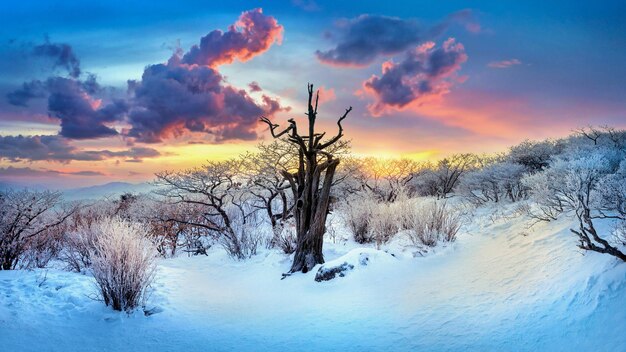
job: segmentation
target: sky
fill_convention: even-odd
[[[578,2],[574,1],[442,1],[344,1],[304,0],[278,1],[66,1],[4,1],[0,3],[0,128],[0,182],[66,188],[117,181],[140,182],[151,180],[155,172],[200,166],[204,161],[228,159],[271,139],[259,116],[267,116],[277,123],[304,116],[308,82],[320,89],[319,127],[333,134],[336,120],[350,106],[354,108],[344,123],[344,132],[356,155],[435,160],[457,152],[498,153],[526,139],[559,138],[584,125],[626,127],[626,42],[625,3],[621,1]]]

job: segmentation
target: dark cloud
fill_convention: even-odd
[[[215,69],[205,66],[191,66],[179,64],[172,60],[166,64],[147,66],[140,82],[130,82],[129,87],[134,96],[133,107],[129,115],[129,122],[132,127],[127,135],[140,142],[149,143],[159,142],[164,138],[179,136],[185,132],[202,132],[213,134],[217,141],[232,139],[250,140],[256,138],[255,130],[260,116],[265,114],[271,115],[281,109],[279,102],[264,96],[264,104],[259,104],[244,91],[225,84],[221,75]]]
[[[76,78],[80,76],[81,72],[79,59],[76,56],[71,46],[64,43],[51,43],[47,36],[43,44],[34,46],[32,52],[34,56],[44,57],[52,59],[55,67],[61,67],[67,70],[68,74],[72,77]]]
[[[281,40],[283,28],[273,17],[263,15],[262,9],[258,8],[249,11],[243,12],[236,23],[230,26],[226,32],[219,30],[215,30],[201,38],[200,45],[194,45],[182,58],[182,63],[187,64],[207,65],[213,67],[223,64],[231,63],[236,59],[242,61],[246,61],[259,54],[267,50],[273,43]]]
[[[340,24],[340,31],[339,42],[335,48],[325,51],[316,50],[316,55],[321,62],[332,65],[351,66],[364,66],[368,65],[381,55],[391,55],[399,53],[416,44],[422,40],[422,30],[416,21],[392,17],[373,15],[363,15]]]
[[[19,89],[6,95],[10,104],[20,106],[27,106],[31,99],[48,97],[48,114],[52,117],[59,119],[61,123],[60,135],[73,139],[88,139],[112,136],[119,133],[114,129],[105,124],[122,120],[129,108],[127,103],[123,100],[115,100],[101,107],[101,100],[93,98],[92,94],[99,92],[101,88],[93,75],[89,75],[84,81],[72,78],[58,77],[50,77],[44,82],[36,80],[26,83]]]
[[[73,139],[88,139],[112,136],[119,133],[114,129],[105,124],[123,119],[128,109],[128,104],[122,100],[116,100],[102,107],[100,101],[95,99],[87,93],[84,83],[77,80],[58,77],[48,79],[47,86],[49,92],[48,103],[48,110],[50,115],[57,118],[61,121],[61,128],[60,135]]]
[[[129,91],[132,95],[132,108],[127,119],[132,128],[125,134],[138,142],[154,143],[189,132],[199,132],[213,135],[216,142],[235,139],[250,140],[257,138],[256,129],[260,115],[271,115],[283,109],[278,101],[264,95],[261,103],[256,101],[244,90],[229,86],[214,66],[220,63],[230,62],[235,58],[245,60],[267,49],[273,42],[282,29],[272,17],[266,16],[258,9],[243,13],[236,24],[230,27],[228,32],[213,31],[202,39],[201,47],[195,46],[187,53],[177,52],[167,63],[146,66],[141,81],[129,81]],[[250,86],[253,91],[261,87],[256,84]]]
[[[95,76],[89,74],[80,78],[79,63],[69,45],[47,43],[35,47],[34,54],[58,58],[57,65],[77,69],[68,77],[54,76],[42,81],[27,82],[19,89],[6,95],[12,105],[27,106],[31,99],[47,97],[49,116],[60,120],[61,129],[59,135],[66,138],[79,140],[114,136],[120,134],[113,126],[116,122],[127,122],[131,127],[121,132],[130,144],[136,142],[151,143],[160,142],[164,138],[176,137],[188,132],[211,134],[217,142],[234,139],[248,140],[257,138],[255,130],[260,116],[273,114],[282,108],[277,100],[262,95],[260,103],[249,96],[245,90],[230,86],[216,68],[220,64],[230,63],[234,60],[246,61],[265,51],[275,42],[280,40],[283,29],[274,18],[263,14],[261,8],[242,13],[235,23],[225,32],[214,30],[201,39],[200,45],[195,45],[186,53],[179,49],[165,64],[150,65],[145,68],[141,81],[128,81],[128,96],[124,99],[106,99],[107,90],[99,85]],[[261,89],[256,82],[252,90]],[[134,161],[142,159],[129,156]]]
[[[4,159],[12,162],[23,161],[51,161],[65,163],[72,161],[97,161],[114,158],[128,158],[132,160],[140,160],[144,158],[150,158],[159,156],[160,154],[157,150],[150,148],[131,148],[127,150],[118,151],[102,150],[82,150],[70,144],[69,140],[57,135],[33,136],[0,136],[0,160]]]
[[[44,98],[47,92],[44,83],[38,80],[34,80],[32,81],[23,83],[21,88],[7,94],[7,99],[10,104],[17,106],[27,107],[30,100],[38,98]]]
[[[252,82],[248,84],[250,85],[248,85],[252,93],[253,92],[261,92],[262,90],[261,86],[255,81]]]
[[[363,67],[370,64],[379,57],[390,56],[401,53],[427,40],[431,40],[444,33],[452,24],[457,23],[463,24],[469,31],[477,31],[481,28],[474,19],[473,12],[469,9],[459,11],[449,15],[441,22],[431,28],[423,28],[415,20],[375,15],[362,15],[353,19],[338,22],[336,34],[327,31],[326,36],[330,38],[336,38],[337,43],[334,48],[325,51],[319,50],[315,52],[320,62],[331,65],[353,67]]]
[[[403,60],[398,63],[389,61],[382,64],[383,71],[381,77],[374,75],[364,83],[365,90],[375,97],[375,103],[368,106],[371,113],[379,115],[389,108],[402,108],[411,103],[420,103],[432,98],[436,98],[446,94],[455,82],[456,72],[460,69],[460,65],[468,59],[463,46],[450,37],[440,48],[435,48],[435,43],[427,42],[408,52]]]

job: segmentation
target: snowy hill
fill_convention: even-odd
[[[582,254],[575,247],[576,238],[569,232],[570,219],[533,225],[525,218],[483,207],[475,212],[455,243],[428,256],[413,258],[398,244],[386,247],[398,260],[376,260],[344,277],[321,283],[314,281],[315,273],[297,274],[280,281],[281,274],[289,269],[290,258],[275,251],[266,251],[245,262],[229,260],[221,248],[213,247],[208,256],[186,257],[162,260],[148,305],[154,315],[116,313],[90,298],[86,292],[96,293],[91,276],[54,270],[0,272],[0,340],[7,351],[196,351],[200,350],[223,351],[367,351],[382,350],[405,351],[618,351],[626,344],[626,309],[621,309],[626,299],[626,265],[609,256],[590,252]],[[327,262],[339,258],[360,245],[349,242],[329,243],[324,244]]]

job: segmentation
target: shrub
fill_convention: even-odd
[[[370,236],[370,231],[369,227],[370,223],[370,219],[372,216],[372,201],[367,199],[356,199],[351,202],[343,204],[341,211],[346,224],[352,233],[355,241],[360,244],[373,242]]]
[[[79,226],[76,230],[66,233],[63,238],[63,248],[59,255],[59,259],[66,264],[67,270],[71,270],[77,272],[82,272],[91,267],[91,254],[93,251],[95,244],[95,237],[90,225],[84,224]]]
[[[90,253],[93,275],[99,288],[102,298],[107,306],[111,306],[115,310],[129,312],[140,305],[146,297],[146,292],[152,282],[155,271],[155,251],[146,230],[142,225],[116,217],[105,219],[91,226],[91,230],[94,241],[94,245]]]
[[[294,225],[288,225],[283,227],[281,232],[273,238],[273,246],[276,246],[282,250],[286,254],[290,254],[295,252],[297,244],[297,239],[296,230]]]
[[[25,190],[20,191],[10,190],[1,190],[0,195],[0,270],[9,270],[16,269],[21,260],[31,261],[29,258],[24,258],[24,254],[32,255],[26,251],[41,245],[45,246],[49,241],[38,242],[44,239],[48,232],[62,224],[76,209],[61,206],[61,193],[46,191],[42,192]],[[36,251],[43,252],[44,248],[40,248]],[[43,263],[40,259],[39,264]]]
[[[390,204],[382,203],[378,203],[373,206],[368,226],[369,226],[370,232],[369,236],[376,244],[379,249],[382,244],[389,242],[388,241],[399,231],[397,217],[393,210],[396,207],[392,207]]]
[[[450,242],[455,241],[461,223],[459,214],[450,210],[446,204],[432,201],[417,208],[413,215],[412,227],[409,232],[409,238],[415,246],[421,246],[423,245],[431,247],[436,246],[439,241]]]

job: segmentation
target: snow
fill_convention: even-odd
[[[501,210],[484,207],[471,214],[454,244],[439,248],[423,257],[414,257],[410,249],[397,242],[382,248],[395,256],[347,241],[325,242],[326,266],[348,261],[356,264],[365,252],[373,265],[358,266],[344,277],[315,283],[315,270],[306,274],[295,274],[281,281],[281,274],[289,269],[290,257],[268,249],[246,262],[233,261],[218,247],[211,248],[208,256],[182,257],[160,261],[156,281],[147,305],[155,314],[146,317],[141,311],[130,315],[114,312],[95,299],[96,289],[91,276],[50,269],[27,271],[0,271],[0,345],[3,351],[272,351],[276,350],[363,351],[373,350],[486,351],[563,351],[582,350],[605,351],[623,350],[626,343],[626,265],[607,255],[577,251],[575,237],[569,231],[571,219],[533,225],[510,206]]]

